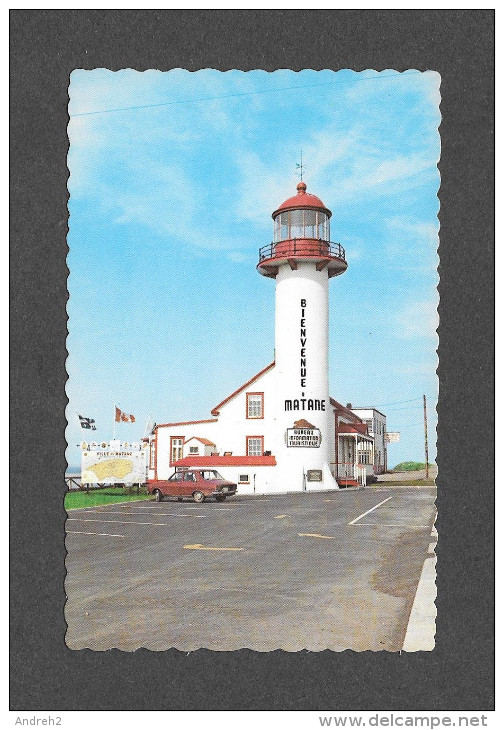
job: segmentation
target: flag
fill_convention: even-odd
[[[95,421],[94,419],[89,418],[78,415],[79,421],[80,419],[80,424],[82,429],[87,429],[96,430]]]
[[[123,412],[116,405],[115,410],[115,421],[118,422],[129,422],[133,423],[135,422],[135,418],[133,415],[129,414],[129,415]]]
[[[149,415],[149,418],[146,425],[145,430],[144,436],[153,433],[156,426],[156,424],[151,415]]]

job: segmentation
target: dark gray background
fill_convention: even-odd
[[[493,223],[493,88],[494,14],[492,10],[353,10],[305,11],[213,10],[177,11],[11,10],[11,393],[11,710],[491,710],[493,706]],[[71,652],[64,644],[64,475],[66,291],[67,173],[67,85],[72,68],[167,69],[174,67],[231,69],[324,68],[437,70],[442,75],[441,244],[440,248],[439,485],[438,608],[436,649],[429,653],[257,653],[246,650],[231,653],[195,652]]]

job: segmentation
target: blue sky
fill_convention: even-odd
[[[330,393],[341,403],[377,407],[387,415],[388,431],[401,431],[401,443],[389,446],[389,466],[405,459],[421,460],[424,456],[422,394],[428,396],[430,452],[435,458],[437,275],[439,159],[439,75],[434,72],[275,71],[107,71],[73,71],[69,91],[69,257],[68,461],[79,464],[77,444],[83,439],[76,413],[96,419],[97,429],[91,436],[98,441],[112,436],[114,405],[136,416],[136,425],[118,424],[117,437],[138,441],[150,414],[157,423],[207,418],[212,407],[274,359],[274,281],[257,274],[258,249],[272,240],[272,211],[295,192],[301,147],[308,190],[320,197],[332,212],[331,239],[346,249],[349,271],[330,281]]]

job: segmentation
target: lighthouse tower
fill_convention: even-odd
[[[272,215],[274,222],[274,241],[260,249],[258,269],[261,274],[276,280],[275,322],[276,435],[275,452],[279,473],[286,490],[338,488],[334,478],[335,444],[334,421],[330,404],[328,376],[328,287],[329,279],[343,273],[347,268],[344,249],[338,244],[330,242],[330,224],[331,212],[318,197],[307,192],[307,185],[302,180],[297,186],[297,194],[285,201]]]

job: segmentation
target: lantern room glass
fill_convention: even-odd
[[[324,212],[318,210],[308,209],[297,209],[280,213],[275,219],[274,224],[274,242],[293,239],[315,239],[329,241],[330,237],[329,218]]]

